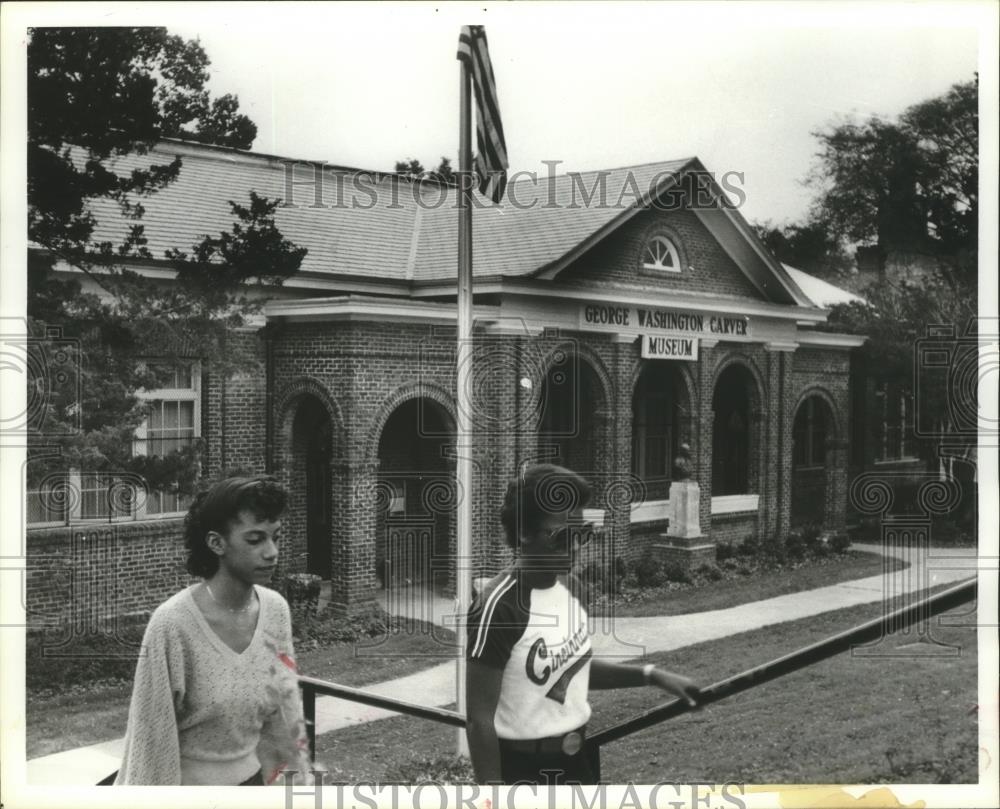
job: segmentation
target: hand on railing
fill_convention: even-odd
[[[700,687],[692,680],[686,677],[663,669],[653,668],[648,677],[649,683],[687,702],[691,708],[699,708]]]

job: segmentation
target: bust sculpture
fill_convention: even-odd
[[[691,479],[694,469],[690,446],[686,443],[681,443],[679,447],[678,454],[674,460],[673,469],[673,480],[680,481]]]

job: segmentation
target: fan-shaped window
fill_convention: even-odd
[[[643,257],[643,269],[676,272],[681,272],[681,264],[678,252],[674,244],[664,236],[655,236],[647,242]]]

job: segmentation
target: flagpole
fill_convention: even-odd
[[[460,60],[460,109],[458,221],[456,396],[457,421],[456,428],[456,479],[458,494],[457,510],[456,589],[457,611],[460,619],[456,626],[458,649],[456,684],[456,703],[459,714],[466,714],[466,650],[467,640],[464,623],[471,601],[471,586],[472,432],[469,390],[472,324],[472,226],[471,183],[472,160],[471,141],[471,87],[469,66],[465,60]],[[465,730],[459,728],[457,740],[457,754],[469,754]]]

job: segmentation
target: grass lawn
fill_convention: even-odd
[[[968,783],[976,781],[978,756],[976,632],[971,629],[933,626],[934,639],[960,647],[960,657],[908,657],[897,646],[913,641],[913,636],[891,636],[878,648],[887,654],[877,657],[842,655],[611,744],[602,751],[602,776],[609,782],[705,781],[718,783],[733,780],[749,783]],[[404,774],[428,769],[421,762],[447,758],[455,748],[456,730],[429,722],[401,716],[319,736],[316,758],[330,769],[330,781],[396,781]],[[840,610],[649,657],[651,661],[688,674],[707,685],[876,616],[881,608],[874,604]],[[592,728],[607,727],[656,705],[657,693],[643,688],[593,694]]]
[[[74,686],[55,693],[48,691],[29,696],[26,705],[27,759],[121,737],[125,734],[132,682],[106,682],[86,687]],[[302,651],[297,660],[301,673],[353,686],[361,686],[409,674],[442,662],[442,642],[450,641],[455,633],[437,626],[432,636],[426,624],[415,622],[414,632],[390,634],[381,639],[370,639],[358,644],[347,643]]]
[[[753,575],[729,579],[708,585],[696,586],[676,584],[641,591],[641,598],[636,600],[620,599],[611,604],[604,604],[602,612],[623,617],[664,616],[686,614],[722,609],[787,594],[881,574],[885,570],[895,570],[902,566],[900,560],[862,551],[849,550],[845,553],[808,561],[796,566],[787,566],[779,569],[755,571]]]

